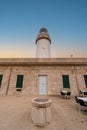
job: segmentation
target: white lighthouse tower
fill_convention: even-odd
[[[38,35],[36,39],[36,43],[37,47],[36,48],[36,58],[51,58],[51,52],[50,48],[51,40],[49,36],[48,32],[46,28],[41,28]]]

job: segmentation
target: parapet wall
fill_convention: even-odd
[[[37,65],[35,64],[39,65],[38,64],[42,65],[44,64],[47,65],[45,64],[52,65],[65,65],[63,64],[68,65],[87,65],[87,58],[0,58],[0,65]]]

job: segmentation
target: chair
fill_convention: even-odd
[[[80,90],[79,89],[79,94],[80,96],[84,96],[84,93]]]
[[[61,91],[60,92],[62,97],[66,97],[66,94]]]
[[[71,92],[69,90],[67,93],[67,98],[70,98],[71,94]]]
[[[87,96],[87,92],[84,92],[84,96]]]
[[[79,103],[79,100],[76,95],[75,98],[76,103]]]

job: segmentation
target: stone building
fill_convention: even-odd
[[[87,88],[87,58],[51,58],[51,54],[50,50],[51,40],[48,34],[47,29],[43,28],[40,30],[40,34],[37,36],[36,43],[37,47],[36,54],[36,58],[1,58],[0,61],[0,95],[4,95],[23,94],[28,95],[32,94],[45,95],[56,95],[60,94],[60,90],[63,89],[71,89],[69,90],[73,93],[71,94],[74,95],[78,94],[79,90],[79,89],[84,90],[86,90]]]

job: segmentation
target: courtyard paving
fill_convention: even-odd
[[[52,99],[52,118],[51,123],[43,127],[38,127],[34,125],[31,119],[31,109],[32,105],[31,101],[33,97],[34,98],[38,96],[29,96],[15,95],[13,96],[0,96],[0,130],[87,130],[87,113],[81,112],[79,113],[78,109],[78,105],[75,101],[74,98],[68,99],[62,99],[61,97],[53,96],[48,96],[48,98]]]

